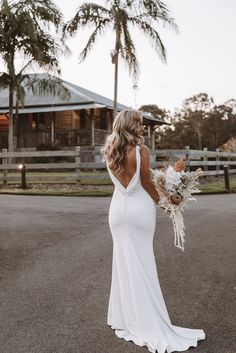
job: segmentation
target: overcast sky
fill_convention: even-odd
[[[141,71],[137,92],[137,107],[143,104],[156,104],[160,107],[174,111],[175,107],[180,107],[184,99],[200,92],[206,92],[214,98],[215,102],[220,104],[231,98],[236,98],[236,0],[163,0],[167,4],[179,28],[179,34],[167,28],[159,28],[159,32],[167,50],[167,65],[162,62],[147,40],[137,32],[132,31],[137,47],[137,53]],[[111,65],[110,50],[114,48],[114,33],[109,33],[99,40],[85,62],[80,65],[78,58],[90,32],[82,30],[78,33],[76,37],[68,42],[73,54],[66,59],[61,60],[63,78],[112,99],[113,93],[114,65]],[[118,102],[134,107],[135,101],[134,96],[133,83],[126,68],[121,64],[119,74]],[[74,15],[77,8],[84,1],[72,0],[55,0],[65,16],[66,21]],[[102,0],[92,1],[102,4]]]

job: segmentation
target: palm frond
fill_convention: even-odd
[[[88,25],[93,25],[97,28],[98,27],[102,24],[104,25],[112,21],[112,18],[111,13],[109,10],[102,6],[94,3],[86,3],[79,7],[79,8],[76,14],[64,27],[63,31],[64,35],[69,34],[70,36],[75,35],[79,27],[84,27]]]
[[[16,95],[17,104],[18,108],[20,105],[23,109],[24,108],[24,104],[26,95],[25,87],[23,85],[19,85],[17,86]]]
[[[127,21],[124,19],[122,23],[122,31],[121,36],[122,34],[123,43],[121,49],[121,56],[124,60],[128,66],[130,74],[132,75],[135,80],[138,78],[139,72],[139,66],[136,53],[136,50],[129,31]]]
[[[103,34],[103,33],[107,28],[110,23],[110,21],[109,20],[105,21],[103,20],[97,25],[95,29],[90,36],[86,45],[82,51],[80,55],[80,63],[85,59],[95,43],[98,36]]]
[[[36,35],[36,38],[31,40],[29,43],[27,39],[21,41],[21,45],[24,44],[24,56],[27,58],[31,58],[32,61],[36,61],[39,66],[48,70],[51,70],[56,72],[59,71],[59,59],[58,57],[60,53],[61,49],[60,43],[54,39],[54,37],[49,34],[43,32]]]
[[[135,5],[134,0],[126,0],[127,5],[128,4],[129,9],[134,9],[135,7],[139,10],[137,15],[142,17],[145,20],[153,21],[157,24],[161,21],[164,26],[167,25],[178,33],[179,30],[174,18],[170,16],[170,11],[167,5],[163,2],[159,0],[137,0]]]
[[[15,3],[14,2],[14,7],[16,10],[16,14],[29,14],[31,18],[37,19],[37,23],[40,29],[40,21],[44,26],[47,25],[52,24],[58,28],[62,25],[62,23],[63,17],[61,12],[54,2],[50,0],[22,0]]]
[[[166,62],[167,60],[165,47],[162,41],[158,32],[148,23],[144,20],[143,20],[141,16],[137,16],[133,17],[130,17],[129,20],[133,25],[138,27],[143,33],[151,42],[152,45],[157,52],[160,58],[163,62]]]
[[[9,75],[7,73],[3,72],[1,72],[0,75],[0,88],[4,89],[8,88],[9,84]]]
[[[43,95],[52,94],[50,95],[56,96],[63,100],[67,100],[71,97],[70,90],[66,88],[63,84],[63,82],[60,78],[52,76],[53,75],[48,75],[48,78],[40,78],[36,76],[30,77],[29,78],[25,84],[29,91],[32,91],[33,94],[42,96]]]

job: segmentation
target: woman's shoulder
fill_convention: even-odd
[[[148,154],[149,153],[149,149],[148,146],[147,146],[143,144],[137,144],[135,145],[129,145],[124,148],[125,155],[126,154],[128,153],[129,154],[131,153],[129,152],[134,152],[132,153],[131,154],[133,154],[136,149],[138,147],[140,151],[140,152]]]
[[[134,151],[137,145],[132,145],[126,144],[128,145],[125,145],[123,149],[124,153],[128,153]]]
[[[144,144],[138,146],[140,146],[140,151],[145,153],[149,153],[149,149],[148,146],[147,146]]]

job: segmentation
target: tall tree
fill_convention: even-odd
[[[164,118],[168,116],[166,115],[170,114],[164,109],[159,108],[157,105],[153,104],[146,104],[148,105],[143,105],[138,109],[144,112],[150,113],[155,117],[160,118],[158,119],[163,119],[163,121],[165,121]]]
[[[192,127],[193,131],[197,138],[197,148],[201,150],[203,146],[202,145],[202,139],[203,131],[204,119],[208,117],[209,113],[212,109],[214,104],[213,98],[208,96],[208,94],[204,93],[200,93],[197,95],[195,95],[191,97],[184,100],[182,107],[183,116],[185,120],[187,119],[190,123]]]
[[[95,3],[85,3],[79,7],[77,12],[73,18],[65,25],[64,33],[72,36],[76,34],[78,29],[93,25],[94,29],[86,45],[80,54],[81,62],[85,59],[92,48],[98,37],[106,31],[112,30],[115,34],[115,47],[111,54],[112,56],[112,61],[115,65],[114,94],[114,118],[117,113],[118,68],[119,56],[123,59],[128,66],[130,74],[136,79],[138,75],[139,69],[135,46],[130,31],[131,26],[137,29],[145,35],[150,41],[161,59],[166,63],[166,50],[164,45],[157,30],[159,23],[167,24],[177,31],[178,29],[173,18],[170,17],[169,10],[165,4],[159,0],[107,0],[107,7],[102,6]]]
[[[182,149],[187,145],[194,149],[202,149],[202,147],[208,147],[209,150],[214,150],[222,145],[231,138],[236,137],[236,108],[235,101],[232,99],[220,105],[215,105],[212,98],[204,93],[202,93],[186,99],[183,104],[181,109],[176,110],[171,120],[172,126],[166,126],[164,130],[159,130],[158,134],[160,138],[158,147],[163,149],[170,148]]]
[[[50,34],[50,30],[58,34],[62,24],[62,15],[60,11],[53,2],[52,0],[26,0],[16,1],[2,0],[0,6],[0,54],[6,67],[6,75],[1,77],[1,85],[3,88],[6,84],[9,88],[9,128],[8,147],[9,151],[13,151],[14,147],[14,122],[13,117],[14,101],[14,93],[18,102],[24,98],[24,93],[21,88],[21,83],[24,78],[24,71],[34,62],[50,71],[60,74],[58,55],[63,48],[63,43],[54,35]],[[15,61],[17,54],[25,58],[26,63],[17,74]]]

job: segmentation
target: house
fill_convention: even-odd
[[[107,135],[111,132],[113,117],[113,101],[105,97],[64,80],[62,80],[62,85],[69,93],[69,97],[63,98],[57,95],[47,94],[34,94],[25,86],[26,96],[24,102],[24,106],[19,108],[18,117],[14,122],[14,130],[15,148],[18,150],[33,149],[42,144],[57,143],[65,148],[69,148],[76,145],[85,146],[94,146],[103,144]],[[3,88],[0,92],[0,148],[7,148],[8,132],[8,90]],[[155,130],[155,126],[165,124],[164,121],[148,114],[144,112],[143,117],[146,128],[146,142],[150,147],[155,148],[155,141],[154,136]],[[44,79],[50,77],[46,74],[31,74],[30,77],[38,79]],[[117,110],[120,111],[129,107],[118,103]]]

